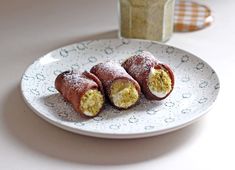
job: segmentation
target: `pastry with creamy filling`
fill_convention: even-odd
[[[71,104],[75,111],[79,113],[83,116],[89,117],[93,117],[97,115],[102,109],[104,105],[105,99],[104,100],[103,88],[101,83],[97,77],[91,73],[87,72],[80,73],[72,71],[66,71],[57,76],[56,80],[55,81],[55,85],[56,89],[60,92],[67,102],[71,103]]]
[[[143,51],[142,53],[133,56],[124,61],[122,65],[129,74],[140,84],[141,88],[142,91],[146,98],[150,100],[160,100],[164,99],[172,92],[174,85],[174,76],[172,71],[169,66],[165,64],[160,62],[149,52]]]
[[[104,88],[106,94],[110,102],[116,107],[120,109],[127,109],[133,106],[138,102],[140,95],[140,87],[137,81],[136,81],[127,73],[123,67],[117,63],[111,62],[107,62],[105,63],[101,63],[96,65],[91,68],[91,73],[95,74],[100,80],[101,81]]]

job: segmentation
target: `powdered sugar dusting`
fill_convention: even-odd
[[[116,74],[121,75],[125,75],[126,73],[125,69],[122,67],[117,63],[110,61],[109,62],[103,63],[102,63],[99,65],[101,66],[96,69],[107,74],[114,75]]]
[[[105,86],[106,86],[112,82],[115,78],[120,77],[125,77],[132,80],[133,79],[120,64],[110,61],[109,62],[103,63],[98,64],[94,66],[91,70],[91,72],[95,74],[102,82]]]
[[[65,82],[68,86],[68,83],[71,88],[75,88],[79,91],[83,90],[84,86],[84,85],[91,84],[97,84],[92,80],[87,78],[87,77],[80,73],[71,71],[72,72],[67,73],[69,74],[64,74],[64,78]]]
[[[139,54],[131,57],[128,59],[123,63],[123,67],[127,70],[128,70],[128,73],[132,75],[135,78],[139,78],[137,77],[143,76],[143,75],[146,71],[149,72],[151,68],[159,63],[157,59],[149,52],[145,51],[144,51]]]

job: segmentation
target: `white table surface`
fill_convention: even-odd
[[[163,135],[149,138],[133,140],[112,140],[92,138],[71,133],[58,128],[48,123],[37,116],[28,108],[22,99],[20,91],[20,84],[21,76],[30,63],[39,57],[59,47],[83,40],[117,37],[118,22],[117,17],[117,0],[42,0],[38,1],[26,0],[0,0],[0,118],[0,169],[54,169],[58,170],[67,169],[126,169],[130,170],[145,169],[177,170],[224,169],[235,169],[235,112],[233,108],[234,104],[235,64],[235,0],[211,0],[199,1],[209,5],[213,11],[215,22],[208,28],[200,31],[189,33],[176,33],[167,43],[194,53],[210,64],[216,71],[219,76],[221,83],[220,93],[216,104],[210,112],[199,121],[178,131]]]

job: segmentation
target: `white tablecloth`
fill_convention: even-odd
[[[26,0],[10,0],[6,1],[0,0],[0,104],[0,169],[54,169],[58,170],[71,169],[95,170],[102,169],[126,169],[130,170],[145,169],[177,170],[222,169],[235,169],[234,159],[235,147],[234,132],[235,128],[234,93],[235,75],[235,0],[208,0],[199,2],[207,4],[212,9],[215,21],[209,28],[191,33],[175,33],[168,44],[184,49],[197,55],[210,64],[215,70],[219,76],[221,84],[220,92],[217,102],[211,111],[199,121],[187,127],[172,133],[149,138],[134,140],[112,140],[92,138],[71,133],[60,129],[48,123],[37,116],[28,108],[22,99],[20,91],[20,82],[21,76],[29,64],[41,56],[59,47],[83,40],[117,37],[118,22],[117,5],[117,0],[42,0],[38,1]]]

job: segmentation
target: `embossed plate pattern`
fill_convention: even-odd
[[[21,86],[22,93],[26,103],[39,116],[51,123],[66,130],[85,135],[106,138],[139,138],[157,135],[169,132],[183,127],[193,122],[206,113],[211,107],[215,101],[219,91],[219,80],[215,71],[205,62],[201,59],[187,52],[168,45],[158,43],[151,41],[124,39],[108,39],[104,40],[86,41],[60,48],[49,53],[39,58],[31,65],[27,69],[22,77]],[[121,62],[126,58],[143,50],[147,50],[154,54],[159,60],[168,64],[172,67],[175,75],[175,88],[169,97],[161,102],[155,101],[148,101],[142,95],[140,103],[137,106],[125,111],[120,111],[107,104],[100,115],[91,119],[86,119],[82,118],[71,108],[70,104],[66,103],[54,87],[54,81],[57,75],[63,71],[72,69],[89,70],[93,65],[110,60]]]

